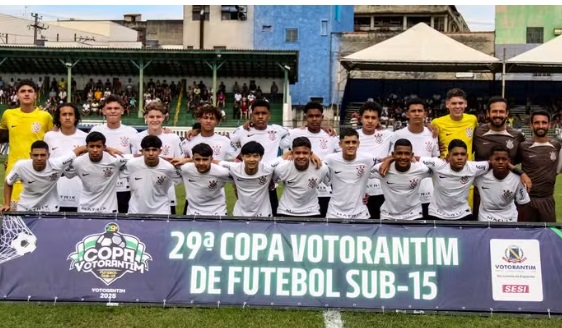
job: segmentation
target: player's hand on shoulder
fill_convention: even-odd
[[[173,132],[173,130],[168,127],[162,127],[162,131],[166,134],[174,133]]]
[[[193,160],[192,158],[188,158],[176,157],[174,158],[170,158],[169,161],[172,165],[176,166],[180,166],[187,163],[192,162]]]
[[[287,160],[291,160],[293,159],[292,155],[292,151],[288,151],[284,153],[283,152],[282,159]]]
[[[106,147],[106,152],[110,154],[113,157],[118,157],[116,156],[123,157],[123,152],[115,148],[110,147]]]
[[[322,165],[322,160],[315,154],[311,154],[311,158],[310,160],[316,167],[316,169],[319,169]]]
[[[253,128],[253,122],[252,122],[248,120],[247,121],[246,120],[242,126],[244,130],[249,131],[252,126]]]
[[[435,138],[438,138],[439,134],[439,128],[436,126],[430,123],[425,126],[432,132],[432,136]]]
[[[201,132],[197,129],[193,129],[188,131],[185,133],[185,139],[187,139],[189,141],[194,137],[198,135]]]

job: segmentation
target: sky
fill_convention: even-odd
[[[43,16],[43,20],[48,21],[54,21],[58,19],[65,20],[72,18],[85,20],[90,19],[102,20],[105,19],[123,19],[123,14],[132,13],[141,13],[143,20],[162,19],[183,19],[183,6],[179,5],[161,5],[157,6],[139,5],[116,5],[112,6],[100,5],[75,6],[57,5],[33,5],[29,6],[7,5],[0,5],[0,13],[21,17],[26,17],[31,19],[31,13],[38,13]],[[457,5],[456,7],[463,16],[472,31],[494,31],[494,5]]]

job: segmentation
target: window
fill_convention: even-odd
[[[445,17],[434,17],[434,29],[438,30],[436,31],[444,32],[445,30]]]
[[[544,28],[542,27],[527,27],[526,39],[526,43],[528,44],[537,43],[543,43],[544,41]]]
[[[272,25],[262,25],[262,32],[272,32]]]
[[[369,31],[371,28],[371,16],[355,16],[354,19],[354,31]]]
[[[322,20],[321,23],[321,35],[323,36],[327,36],[328,34],[328,21],[326,20]]]
[[[213,49],[218,50],[225,50],[228,48],[225,46],[214,46]]]
[[[286,30],[285,37],[285,41],[288,42],[297,42],[298,40],[298,29],[296,28],[287,28]]]
[[[208,5],[193,5],[192,8],[192,20],[195,21],[199,21],[200,19],[200,15],[202,10],[204,10],[204,20],[209,21],[210,13],[210,6]]]

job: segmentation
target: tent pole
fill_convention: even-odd
[[[506,49],[504,46],[503,50],[503,54],[502,71],[502,98],[505,98],[505,83],[506,65],[506,59],[505,61],[506,53]]]

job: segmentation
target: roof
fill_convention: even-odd
[[[560,54],[562,50],[562,37],[558,36],[550,41],[516,56],[511,58],[506,61],[507,71],[511,73],[520,72],[541,72],[562,73],[562,58]]]
[[[208,64],[222,65],[218,71],[218,77],[249,77],[284,78],[284,72],[279,66],[289,66],[289,83],[295,83],[298,79],[298,50],[212,50],[158,49],[88,48],[65,48],[0,46],[0,62],[6,57],[5,61],[0,67],[1,71],[7,73],[38,74],[66,74],[67,69],[61,61],[73,63],[79,60],[73,70],[73,74],[80,75],[136,75],[140,72],[133,62],[139,63],[141,59],[146,63],[151,62],[144,70],[145,75],[194,77],[192,76],[212,76],[212,70]]]
[[[341,60],[341,64],[348,70],[365,70],[402,71],[458,72],[478,70],[500,70],[501,66],[499,59],[469,47],[455,40],[423,23],[419,23],[406,31],[389,39],[345,57]]]

